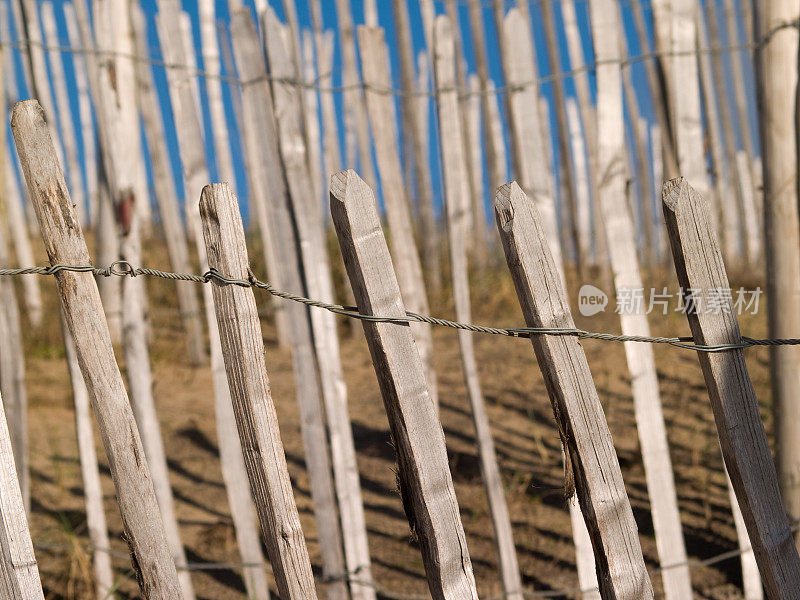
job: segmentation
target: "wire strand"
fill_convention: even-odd
[[[627,335],[588,331],[578,328],[518,327],[506,328],[465,323],[407,311],[405,316],[379,316],[360,313],[357,308],[330,303],[281,290],[252,276],[247,280],[226,276],[212,268],[202,275],[177,273],[144,267],[135,267],[125,260],[119,260],[104,268],[87,265],[74,265],[56,264],[49,267],[8,268],[0,269],[0,276],[16,276],[36,274],[52,276],[62,272],[92,273],[96,276],[109,277],[114,276],[125,277],[148,276],[177,281],[187,281],[206,284],[214,281],[221,284],[252,288],[263,290],[276,297],[329,311],[335,314],[367,322],[406,325],[412,322],[420,322],[438,326],[479,333],[518,338],[530,338],[537,335],[564,336],[605,341],[665,344],[678,348],[700,352],[711,353],[746,349],[755,346],[779,346],[800,345],[800,338],[773,338],[759,339],[741,336],[740,341],[735,343],[708,345],[695,343],[693,337],[674,337]]]

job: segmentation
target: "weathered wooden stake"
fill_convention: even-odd
[[[468,175],[463,154],[464,148],[455,71],[455,51],[449,18],[442,16],[437,18],[434,27],[434,62],[437,93],[437,106],[445,201],[456,317],[460,322],[470,322],[471,316],[466,248],[467,240],[466,216],[469,211]],[[483,479],[494,529],[504,590],[509,598],[521,598],[521,582],[509,515],[505,499],[501,473],[496,458],[491,430],[480,385],[471,331],[459,330],[458,335],[462,364],[472,411]]]
[[[637,258],[633,220],[624,202],[619,201],[625,194],[625,143],[621,54],[622,23],[614,0],[592,0],[591,13],[593,41],[597,60],[598,172],[601,176],[596,198],[600,202],[617,298],[628,298],[644,287]],[[635,415],[660,563],[672,567],[661,572],[665,597],[670,600],[679,600],[692,597],[692,589],[659,390],[657,373],[651,344],[625,342],[625,355],[631,379]],[[620,304],[620,323],[623,334],[649,336],[650,330],[644,306],[634,304]],[[639,160],[643,163],[646,155],[643,139],[637,145],[640,152]],[[636,101],[630,88],[627,99],[636,109]]]
[[[743,350],[737,349],[717,353],[697,352],[708,390],[726,465],[743,515],[768,598],[796,598],[800,589],[800,560],[781,500],[776,472],[759,410],[758,402],[746,367]],[[707,204],[684,178],[666,182],[663,192],[664,212],[679,283],[688,294],[686,298],[687,316],[695,343],[701,345],[740,344],[742,339],[730,294],[730,287]],[[709,310],[707,303],[714,293],[721,302],[720,310]]]
[[[123,525],[143,594],[147,599],[172,600],[181,596],[175,564],[167,548],[163,525],[137,428],[119,369],[114,359],[113,350],[98,291],[90,273],[61,272],[56,278],[67,322],[100,428],[123,519]],[[89,265],[90,259],[44,119],[44,114],[37,101],[18,102],[13,111],[12,128],[30,196],[35,208],[51,264]]]
[[[17,478],[14,459],[8,426],[6,422],[2,399],[0,399],[0,524],[0,574],[0,592],[3,598],[18,600],[44,600],[36,559],[29,530],[22,496]]]
[[[364,81],[366,85],[366,99],[374,141],[378,166],[389,225],[392,232],[392,248],[405,304],[411,311],[423,314],[430,312],[419,256],[417,252],[411,222],[408,198],[404,190],[400,160],[397,150],[396,128],[392,125],[396,122],[393,99],[383,91],[391,86],[391,73],[387,70],[388,58],[383,29],[358,27],[359,44],[362,50],[362,68]],[[436,374],[433,368],[433,346],[430,325],[418,323],[411,326],[420,351],[420,356],[425,366],[428,389],[434,404],[438,407],[438,390]]]
[[[596,559],[601,596],[605,599],[633,599],[654,598],[651,584],[644,562],[635,523],[612,440],[581,344],[575,337],[541,335],[531,339],[547,388],[585,522],[590,533]],[[528,327],[574,328],[566,292],[553,257],[536,207],[515,182],[499,188],[494,202],[498,228],[524,317]]]
[[[253,289],[214,282],[212,286],[216,313],[224,352],[225,367],[233,401],[233,407],[248,474],[269,556],[281,597],[286,599],[307,600],[316,598],[313,574],[292,490],[265,364],[263,340]],[[232,278],[247,279],[250,273],[244,232],[236,198],[225,183],[204,187],[200,203],[201,216],[210,267]]]
[[[791,0],[774,0],[755,3],[757,28],[756,39],[765,41],[756,51],[756,79],[763,165],[763,214],[766,267],[766,286],[768,334],[771,338],[794,337],[800,329],[800,220],[798,214],[798,170],[797,131],[792,125],[797,117],[798,57],[799,28],[784,26],[800,18],[800,6]],[[770,370],[776,461],[781,491],[787,513],[794,524],[800,520],[800,437],[796,434],[800,419],[800,346],[772,346],[770,350]],[[795,541],[800,546],[800,533],[795,533]]]
[[[113,578],[108,532],[103,504],[103,496],[91,418],[89,394],[83,379],[74,344],[62,310],[61,319],[66,359],[72,385],[75,414],[76,433],[84,492],[88,535],[93,548],[92,558],[97,599],[109,598],[112,592]]]
[[[409,326],[390,323],[364,322],[363,326],[381,391],[397,453],[399,482],[405,511],[412,529],[419,539],[430,591],[435,600],[477,600],[477,591],[447,458],[444,434],[425,384],[424,369]],[[344,171],[334,176],[331,182],[331,212],[350,281],[361,314],[404,317],[406,312],[384,236],[374,234],[382,231],[373,192],[353,171]]]

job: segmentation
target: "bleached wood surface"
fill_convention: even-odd
[[[385,406],[397,455],[399,484],[404,508],[412,530],[418,536],[430,592],[435,600],[478,599],[472,568],[449,467],[443,431],[425,384],[424,370],[410,328],[394,324],[362,322]],[[405,316],[405,309],[385,239],[381,232],[380,220],[372,191],[352,170],[335,175],[331,183],[331,212],[350,281],[361,314],[388,316]]]
[[[56,277],[65,317],[76,346],[76,351],[99,425],[117,495],[125,532],[145,599],[173,600],[181,597],[176,568],[167,547],[164,530],[143,449],[121,375],[115,360],[99,294],[91,274],[63,272]],[[90,259],[44,119],[44,114],[37,101],[18,102],[13,111],[12,128],[31,200],[34,204],[51,264],[90,264]]]
[[[429,314],[430,310],[422,274],[422,269],[414,238],[409,207],[409,199],[405,192],[395,129],[393,125],[396,121],[392,97],[378,91],[391,86],[391,73],[387,71],[388,55],[382,29],[358,27],[359,44],[363,52],[362,66],[364,82],[367,86],[366,99],[375,146],[378,168],[389,225],[392,232],[391,242],[393,254],[404,302],[408,309],[419,314]],[[433,345],[430,325],[415,322],[411,328],[418,346],[425,370],[429,393],[438,408],[438,388],[436,374],[433,368]]]
[[[225,360],[225,367],[233,401],[233,407],[248,474],[271,563],[281,597],[286,599],[307,600],[316,598],[313,574],[293,494],[265,363],[263,339],[253,289],[221,284],[215,281],[212,285],[216,315],[220,328]],[[231,277],[245,279],[249,278],[249,265],[243,227],[236,198],[226,184],[215,184],[204,188],[200,204],[204,237],[207,245],[210,267]]]
[[[531,340],[548,390],[577,495],[590,533],[596,559],[601,596],[607,598],[638,600],[654,596],[642,554],[638,534],[611,436],[583,349],[576,338],[565,336],[533,336]],[[541,218],[533,203],[515,182],[499,188],[494,202],[498,228],[526,324],[530,327],[574,327],[564,286],[548,245]]]
[[[781,500],[776,472],[754,390],[746,366],[742,349],[713,354],[698,351],[698,359],[703,372],[725,461],[748,532],[768,598],[797,598],[800,593],[800,560]],[[741,335],[731,299],[721,295],[723,308],[719,311],[704,310],[702,305],[715,290],[731,290],[706,201],[682,177],[665,183],[663,194],[663,206],[679,284],[699,299],[700,309],[686,313],[695,343],[703,345],[733,344],[740,343]]]

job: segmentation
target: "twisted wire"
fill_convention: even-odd
[[[540,327],[499,327],[460,322],[406,311],[405,316],[391,316],[369,315],[360,313],[357,308],[317,300],[276,288],[268,282],[261,281],[251,274],[249,279],[233,278],[220,273],[212,268],[202,275],[177,273],[144,267],[135,267],[125,260],[118,260],[105,267],[57,264],[48,267],[0,268],[0,276],[13,276],[37,274],[53,276],[63,272],[91,273],[96,276],[109,277],[113,276],[124,277],[148,276],[177,281],[186,281],[205,284],[214,281],[221,284],[259,289],[279,298],[326,310],[335,314],[368,322],[406,325],[412,322],[418,322],[477,333],[518,338],[530,338],[537,335],[564,336],[604,341],[664,344],[682,349],[711,353],[745,349],[755,346],[777,346],[800,345],[800,338],[774,338],[760,339],[743,336],[735,343],[708,345],[695,343],[692,337],[675,337],[626,335],[588,331],[576,327],[562,328]]]

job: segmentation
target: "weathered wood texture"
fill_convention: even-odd
[[[103,493],[95,445],[88,391],[84,382],[73,341],[62,312],[61,318],[67,365],[72,385],[77,439],[86,510],[86,518],[89,540],[93,547],[92,556],[95,594],[98,599],[108,598],[112,592],[113,576],[108,532],[103,504]]]
[[[253,289],[214,282],[212,286],[216,313],[224,352],[225,367],[233,401],[233,407],[248,474],[272,568],[282,598],[304,600],[316,598],[313,575],[299,518],[293,495],[274,405],[271,396],[264,355],[263,339]],[[215,184],[204,188],[200,203],[203,231],[208,251],[209,266],[231,277],[247,279],[250,273],[244,231],[236,198],[226,184]]]
[[[126,537],[144,598],[172,600],[182,597],[175,565],[167,548],[164,530],[143,449],[123,381],[116,362],[98,291],[90,273],[61,272],[56,279],[69,330],[75,342],[77,355],[99,425],[114,482]],[[34,204],[51,264],[90,264],[90,259],[44,119],[43,111],[36,100],[17,103],[13,111],[12,128],[31,200]]]
[[[454,300],[457,320],[467,323],[472,319],[467,264],[467,215],[469,211],[468,171],[463,153],[464,149],[462,126],[456,81],[454,46],[450,20],[444,16],[437,18],[434,27],[434,62],[437,93],[437,111],[439,123],[440,154],[442,159],[444,192]],[[504,590],[511,598],[521,597],[521,582],[512,532],[501,476],[495,453],[491,430],[480,385],[471,331],[459,330],[458,337],[464,374],[474,421],[483,478],[494,529]]]
[[[597,98],[598,172],[600,176],[596,199],[600,203],[617,297],[625,297],[644,287],[637,258],[634,223],[626,204],[619,200],[625,195],[626,181],[625,165],[626,155],[623,104],[623,75],[620,69],[622,28],[620,16],[613,0],[593,0],[591,7],[592,32],[597,60]],[[625,342],[625,354],[632,387],[635,415],[660,562],[675,567],[662,571],[665,598],[672,600],[691,598],[692,589],[659,390],[657,374],[652,344]],[[624,306],[620,313],[620,324],[624,335],[650,336],[650,329],[644,307]],[[630,111],[638,112],[631,85],[627,97]],[[638,140],[639,162],[645,159],[644,140]]]
[[[326,311],[310,311],[314,347],[319,371],[324,413],[314,416],[324,432],[326,419],[331,446],[329,456],[325,433],[305,438],[307,460],[321,549],[326,570],[329,574],[340,574],[347,567],[351,572],[362,571],[365,581],[372,579],[365,525],[347,405],[347,396],[334,315]],[[311,188],[304,140],[300,129],[301,115],[297,88],[287,82],[291,66],[287,47],[280,37],[280,23],[271,8],[266,8],[264,21],[265,43],[272,82],[272,93],[281,160],[286,177],[288,196],[295,225],[306,295],[333,303],[333,285],[320,211],[307,193]],[[353,582],[351,586],[358,597],[374,597],[374,590]],[[340,580],[333,583],[328,590],[331,595],[347,594],[345,582]],[[337,495],[340,499],[340,511],[337,510]],[[343,520],[340,527],[337,512]],[[286,240],[290,247],[296,244]]]
[[[800,331],[800,250],[800,218],[798,214],[798,168],[797,129],[791,125],[797,117],[798,53],[800,29],[784,25],[800,17],[800,5],[790,0],[774,0],[756,3],[757,38],[766,40],[756,51],[756,77],[763,169],[763,216],[765,241],[768,335],[772,338],[793,337]],[[770,368],[776,460],[784,506],[792,522],[800,521],[800,436],[796,433],[800,419],[800,346],[770,347]],[[800,545],[800,532],[794,538]]]
[[[398,461],[398,476],[404,507],[412,529],[418,536],[431,594],[435,600],[478,600],[475,582],[448,463],[443,431],[425,384],[424,368],[409,327],[390,323],[376,323],[364,321],[363,326],[386,409]],[[368,186],[351,170],[335,175],[331,183],[331,212],[350,281],[360,313],[369,315],[405,317],[405,308],[381,226],[374,197]]]
[[[0,562],[0,592],[5,600],[44,600],[38,569],[26,516],[22,495],[17,478],[9,431],[4,412],[2,399],[0,399],[0,491]]]
[[[240,440],[235,434],[236,428],[233,413],[231,394],[226,375],[219,330],[210,286],[203,286],[203,305],[208,329],[214,398],[215,415],[223,477],[242,559],[257,565],[264,561],[256,533],[251,492],[247,484],[245,467]],[[193,198],[200,198],[200,187],[209,181],[202,143],[202,136],[194,104],[191,79],[173,68],[167,73],[173,110],[176,116],[177,131],[187,199],[186,212],[189,229],[193,235],[200,269],[205,270],[208,266],[207,252],[199,219],[198,204]],[[159,35],[167,61],[182,65],[184,55],[179,26],[178,6],[173,2],[167,1],[160,5]],[[257,597],[267,597],[266,580],[262,568],[256,566],[245,571],[245,580],[248,592]]]
[[[362,68],[366,91],[366,99],[375,147],[378,167],[389,226],[392,232],[391,241],[394,259],[405,305],[413,312],[427,315],[430,311],[419,256],[416,249],[409,208],[409,204],[402,178],[402,170],[397,149],[396,123],[393,98],[379,90],[391,87],[391,73],[387,70],[388,56],[383,29],[358,27],[359,44],[362,50]],[[433,356],[433,345],[430,325],[417,323],[411,326],[426,372],[426,378],[431,398],[438,407],[438,389],[436,375],[432,362]]]
[[[61,48],[56,23],[55,14],[52,2],[46,1],[41,4],[41,14],[45,43],[49,48],[48,53],[51,75],[50,81],[55,100],[65,156],[67,162],[71,195],[76,206],[77,213],[82,225],[86,226],[88,222],[88,214],[84,190],[84,181],[77,150],[77,141],[68,92],[63,60],[68,55],[52,48]]]
[[[716,353],[697,352],[704,376],[726,465],[743,515],[768,598],[800,598],[800,560],[781,500],[776,473],[754,390],[746,366],[742,349]],[[684,290],[692,290],[685,302],[700,308],[686,312],[695,343],[702,345],[736,344],[741,342],[741,335],[729,292],[730,287],[707,204],[684,178],[666,182],[663,192],[663,206],[679,283]],[[706,304],[711,294],[717,294],[721,302],[721,311],[709,311]]]
[[[156,92],[152,70],[146,62],[136,62],[136,69],[138,100],[153,174],[154,190],[168,251],[171,267],[178,272],[190,272],[189,250],[172,174],[169,165],[169,158],[159,99]],[[185,332],[189,361],[196,366],[206,361],[205,342],[203,336],[202,316],[196,286],[191,282],[176,282],[176,288],[179,310]],[[147,46],[144,15],[140,9],[131,12],[137,51],[141,55],[146,55]]]
[[[532,342],[548,391],[586,525],[590,533],[596,559],[601,594],[604,599],[632,599],[653,598],[653,592],[642,554],[635,523],[610,434],[584,352],[578,340],[567,336],[533,336]],[[566,293],[548,244],[536,207],[515,182],[499,188],[495,201],[495,210],[498,228],[524,317],[529,327],[574,327]]]
[[[404,144],[412,146],[413,164],[415,177],[417,209],[420,222],[422,257],[426,272],[433,291],[441,288],[439,234],[436,224],[433,200],[427,138],[422,129],[427,120],[419,101],[411,94],[415,90],[414,75],[414,56],[408,4],[405,0],[391,0],[400,61],[400,82],[404,93],[401,98]],[[427,92],[427,79],[424,91]]]
[[[558,230],[555,200],[555,185],[545,146],[546,142],[539,112],[534,107],[538,106],[537,86],[531,82],[534,60],[531,35],[517,9],[511,9],[504,18],[501,34],[501,55],[504,74],[509,91],[507,97],[513,154],[514,173],[528,196],[534,199],[543,218],[551,250],[558,269],[563,270],[562,253]]]

